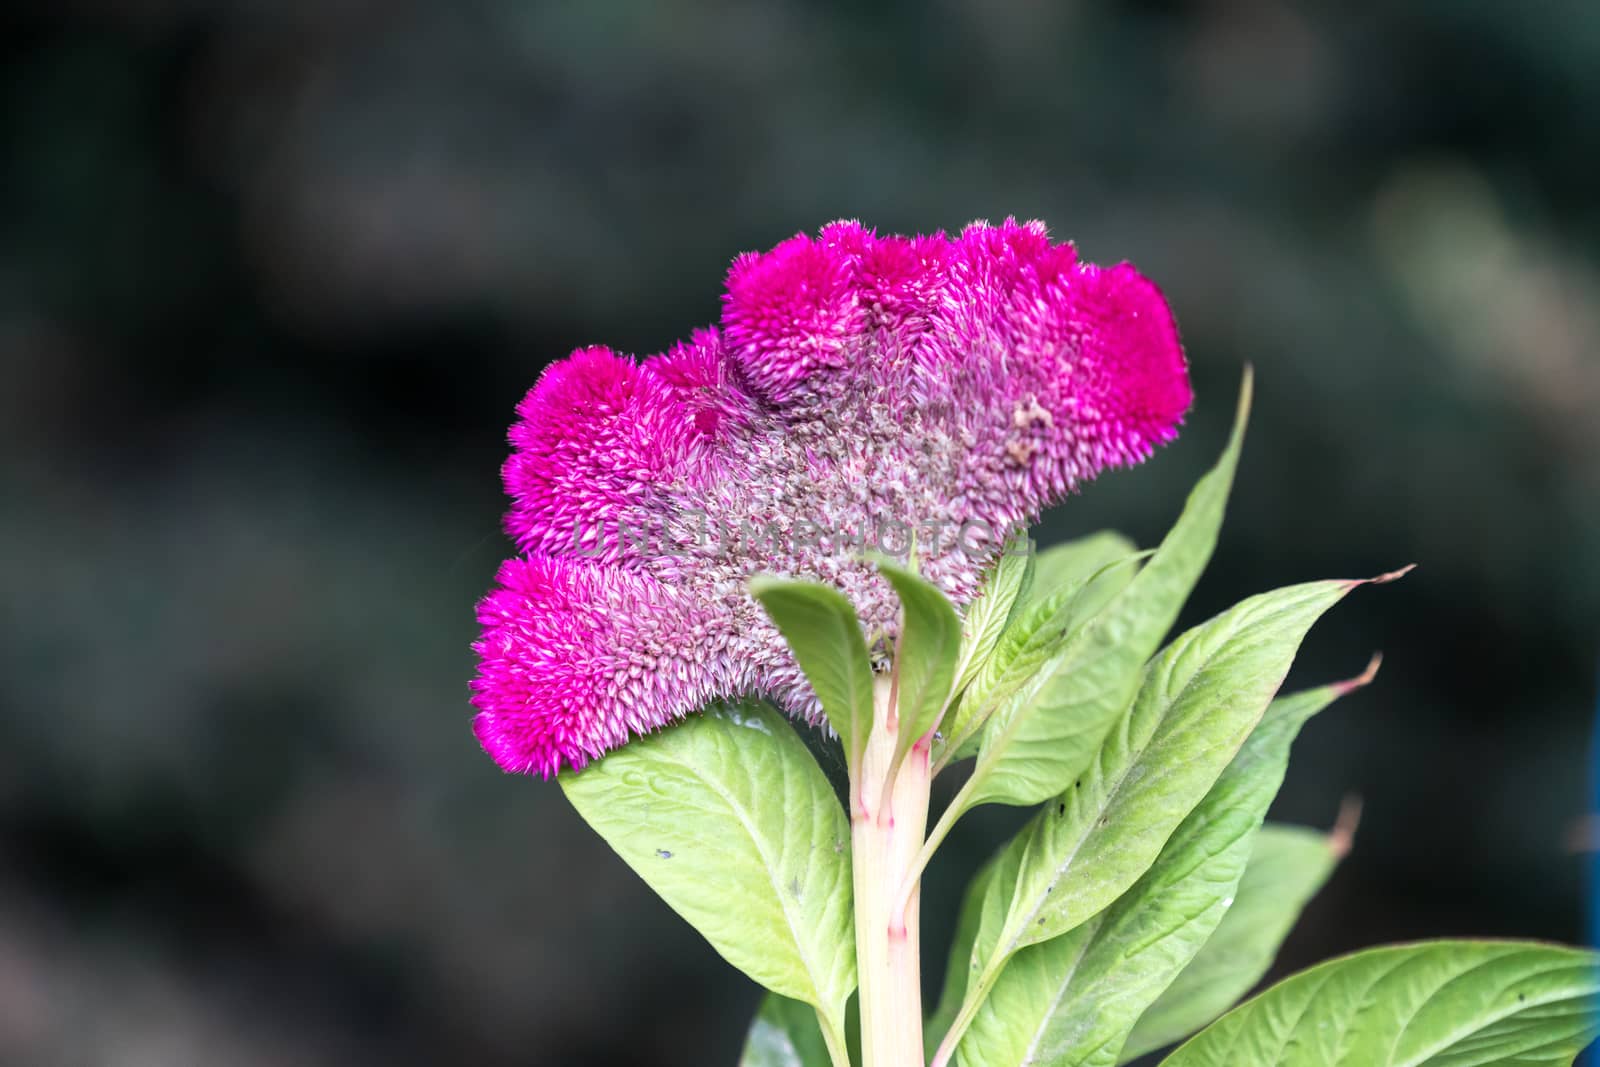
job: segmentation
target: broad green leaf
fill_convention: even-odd
[[[1030,539],[1023,531],[1005,545],[974,601],[967,608],[962,621],[962,650],[955,683],[955,692],[960,692],[970,684],[989,659],[1016,608],[1025,603],[1033,581],[1035,557]]]
[[[1100,531],[1086,536],[1054,545],[1037,553],[1034,568],[1034,581],[1023,603],[1030,604],[1042,599],[1061,588],[1104,571],[1109,565],[1134,555],[1138,549],[1128,538],[1114,531]],[[1124,578],[1121,584],[1108,583],[1098,592],[1101,598],[1097,604],[1092,597],[1084,606],[1084,618],[1092,615],[1133,576],[1133,571],[1120,571]]]
[[[1322,964],[1282,982],[1221,1018],[1163,1061],[1167,1067],[1485,1067],[1489,1065],[1568,1065],[1600,1030],[1600,954],[1541,942],[1439,941],[1372,949]]]
[[[1254,597],[1178,637],[1144,671],[1144,681],[1130,711],[1108,735],[1090,766],[1023,831],[1028,843],[1002,933],[984,969],[990,980],[1017,949],[1062,935],[1109,906],[1148,870],[1179,823],[1203,799],[1261,718],[1288,669],[1302,639],[1316,619],[1359,582],[1325,581],[1295,586]]]
[[[1077,637],[1097,608],[1133,579],[1141,562],[1150,554],[1137,552],[1104,565],[1100,570],[1067,581],[1050,594],[1027,606],[1011,623],[983,670],[979,672],[964,701],[971,719],[969,729],[977,733],[968,752],[963,738],[957,738],[956,754],[976,754],[987,741],[989,720],[1011,721],[1016,710],[1036,707],[1050,690]],[[953,807],[958,814],[971,806],[983,785],[989,781],[990,771],[976,772]],[[1104,724],[1092,724],[1095,739],[1103,732]],[[1058,746],[1066,742],[1066,736],[1056,738]]]
[[[1331,835],[1311,830],[1268,823],[1256,835],[1249,860],[1229,908],[1214,933],[1163,994],[1144,1012],[1125,1044],[1118,1062],[1125,1062],[1177,1042],[1214,1020],[1252,989],[1267,972],[1303,908],[1328,879],[1344,850]]]
[[[985,866],[971,884],[963,901],[960,924],[939,1006],[925,1028],[926,1043],[942,1051],[945,1039],[959,1039],[970,1023],[985,991],[973,987],[987,978],[981,971],[988,957],[987,947],[997,943],[1006,919],[1011,896],[1025,852],[1027,840],[1018,833]],[[958,954],[963,941],[968,943],[969,951],[964,961]],[[956,970],[959,963],[965,966],[960,972]]]
[[[772,992],[813,1005],[836,1032],[842,1033],[845,1004],[855,985],[850,828],[834,790],[786,719],[768,706],[718,705],[658,732],[636,738],[583,771],[561,775],[560,782],[577,811],[666,902],[700,932],[727,961]]]
[[[967,988],[972,951],[977,935],[988,887],[995,876],[1001,857],[997,854],[984,865],[971,880],[963,896],[939,1000],[925,1027],[929,1048],[936,1046],[956,1017]]]
[[[1351,687],[1346,683],[1276,700],[1204,797],[1167,841],[1154,865],[1108,909],[1062,936],[1021,949],[1004,968],[961,1044],[962,1064],[972,1067],[1070,1063],[1082,1067],[1112,1067],[1134,1022],[1196,955],[1228,913],[1264,816],[1285,777],[1291,743],[1305,720]]]
[[[1214,549],[1241,448],[1251,395],[1251,378],[1245,374],[1236,422],[1228,445],[1215,467],[1195,486],[1178,521],[1146,565],[1109,603],[1077,630],[1051,662],[1044,684],[998,706],[986,725],[976,765],[961,798],[963,810],[984,802],[1025,805],[1044,801],[1085,772],[1108,729],[1125,710],[1140,685],[1140,671],[1170,629]]]
[[[1059,648],[1071,615],[1070,604],[1087,582],[1086,578],[1074,582],[1053,594],[1022,609],[1018,616],[1010,620],[995,647],[962,693],[946,737],[946,746],[960,752],[968,739],[978,733],[997,706],[1031,684],[1036,689],[1043,684],[1046,665]]]
[[[894,589],[902,605],[902,626],[896,650],[897,709],[900,720],[898,748],[903,751],[936,725],[951,696],[962,633],[962,622],[948,598],[935,586],[892,561],[877,560],[878,568]]]
[[[835,733],[840,737],[852,773],[858,768],[873,716],[873,680],[871,663],[855,609],[844,595],[831,586],[759,575],[750,579],[750,590],[770,615],[810,682]]]
[[[1135,545],[1117,533],[1102,532],[1055,546],[1039,554],[1026,590],[1019,596],[991,650],[967,672],[972,676],[958,683],[959,698],[946,723],[943,743],[936,747],[935,758],[942,763],[976,754],[980,730],[999,702],[1012,697],[1031,680],[1042,686],[1044,677],[1034,678],[1059,650],[1062,640],[1137,574],[1136,566],[1116,566],[1137,556]]]
[[[831,1059],[814,1009],[807,1004],[769,993],[763,1000],[749,1031],[738,1067],[830,1067]]]

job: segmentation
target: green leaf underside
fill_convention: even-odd
[[[955,1019],[967,988],[970,963],[988,887],[1002,858],[998,854],[983,865],[970,881],[962,899],[939,999],[925,1026],[926,1044],[930,1051],[936,1047]]]
[[[1008,708],[1031,706],[1048,683],[1075,626],[1081,626],[1085,612],[1079,605],[1092,596],[1094,589],[1119,588],[1131,580],[1137,570],[1138,554],[1133,553],[1096,571],[1069,579],[1050,594],[1031,603],[1016,616],[963,696],[963,705],[975,726],[984,727],[997,715],[1004,716]],[[988,737],[985,728],[979,739]],[[965,740],[958,735],[952,741]]]
[[[1008,624],[1025,604],[1033,588],[1036,557],[1024,532],[1008,542],[985,581],[976,599],[968,606],[962,621],[962,650],[953,691],[960,693],[970,685],[988,662]],[[963,725],[958,707],[944,727],[945,736],[951,736],[960,731]]]
[[[879,560],[877,566],[901,600],[903,620],[895,658],[898,714],[900,718],[898,746],[902,751],[935,726],[951,694],[961,642],[962,622],[950,601],[936,586],[889,560]]]
[[[1025,805],[1039,802],[1061,791],[1087,768],[1107,731],[1125,709],[1140,685],[1141,669],[1169,631],[1214,550],[1241,447],[1252,392],[1248,373],[1241,390],[1237,419],[1228,444],[1217,464],[1193,489],[1177,522],[1146,565],[1096,614],[1076,630],[1050,659],[1039,689],[999,704],[984,728],[982,745],[963,802],[964,809],[986,802]]]
[[[813,1005],[842,1035],[845,1004],[856,984],[849,823],[829,782],[787,720],[769,706],[750,704],[717,705],[664,730],[635,739],[579,773],[564,773],[559,780],[576,810],[636,872],[731,964],[772,992]]]
[[[814,1009],[807,1004],[769,993],[763,1000],[750,1029],[737,1067],[830,1067],[830,1058]]]
[[[1441,941],[1373,949],[1318,965],[1275,986],[1221,1018],[1166,1059],[1165,1067],[1482,1067],[1489,1065],[1567,1065],[1596,1036],[1600,989],[1600,957],[1589,951],[1536,943],[1477,941]]]
[[[1214,1020],[1250,991],[1266,974],[1303,908],[1327,881],[1339,859],[1328,834],[1317,831],[1268,823],[1256,835],[1245,871],[1234,894],[1234,903],[1196,956],[1140,1018],[1124,1045],[1119,1062],[1126,1062],[1179,1041]]]
[[[1080,538],[1060,543],[1039,552],[1035,560],[1033,583],[1023,602],[1024,607],[1037,603],[1058,590],[1097,574],[1112,564],[1135,554],[1138,546],[1116,531],[1099,531]],[[1089,599],[1083,606],[1085,618],[1095,613],[1120,589],[1119,585],[1108,589],[1098,604]]]
[[[1148,871],[1105,911],[1060,937],[1024,948],[1009,961],[961,1045],[961,1060],[970,1067],[1018,1067],[1022,1065],[1070,1063],[1082,1067],[1113,1067],[1131,1027],[1202,948],[1229,910],[1266,812],[1286,773],[1290,746],[1304,721],[1342,693],[1343,687],[1331,686],[1276,700],[1201,801],[1173,833]]]
[[[991,862],[992,871],[985,887],[978,910],[976,934],[968,961],[963,994],[964,999],[970,992],[974,983],[980,980],[1001,937],[1007,920],[1013,889],[1017,883],[1027,849],[1028,840],[1025,829],[1012,838]]]
[[[871,663],[856,611],[847,598],[832,586],[756,575],[750,582],[750,592],[760,601],[779,630],[819,698],[831,727],[840,739],[850,768],[858,766],[873,716],[873,680]]]
[[[989,895],[1007,897],[1006,920],[996,936],[981,929],[974,957],[991,977],[1019,949],[1063,935],[1104,910],[1145,874],[1180,823],[1208,793],[1262,717],[1306,632],[1318,617],[1349,590],[1350,582],[1308,583],[1254,597],[1182,635],[1147,666],[1139,694],[1087,768],[1056,801],[1046,805],[1019,836],[1026,842],[1016,881],[1009,886],[996,879]]]
[[[946,750],[953,750],[953,758],[966,758],[977,753],[985,720],[1000,701],[1016,694],[1033,676],[1048,657],[1058,651],[1061,635],[1082,622],[1132,579],[1137,567],[1112,567],[1138,554],[1133,543],[1115,532],[1104,531],[1048,548],[1035,557],[1031,579],[1013,606],[1004,629],[982,659],[974,659],[966,673],[971,676],[958,683],[959,700],[949,717],[935,758],[943,758]]]

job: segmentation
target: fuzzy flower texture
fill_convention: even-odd
[[[759,696],[810,722],[820,717],[814,694],[747,586],[751,574],[768,573],[829,582],[849,596],[880,653],[897,628],[898,602],[863,550],[903,554],[913,542],[921,573],[961,605],[969,604],[1006,539],[1103,468],[1135,464],[1175,436],[1192,394],[1172,314],[1155,286],[1126,264],[1105,268],[1079,261],[1070,243],[1052,244],[1042,223],[973,224],[956,236],[883,237],[850,221],[736,259],[727,278],[721,322],[642,362],[596,345],[549,367],[519,406],[503,480],[513,502],[506,523],[522,554],[501,566],[496,588],[480,603],[475,733],[504,769],[550,777],[693,712],[715,698]]]

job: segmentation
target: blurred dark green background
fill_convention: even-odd
[[[1140,470],[1111,476],[1049,516],[1046,540],[1113,524],[1151,543],[1221,444],[1243,361],[1259,370],[1258,409],[1224,541],[1191,616],[1276,584],[1422,564],[1402,584],[1360,592],[1312,634],[1295,680],[1342,678],[1384,649],[1380,681],[1309,727],[1277,815],[1327,826],[1347,791],[1367,800],[1357,848],[1286,949],[1284,968],[1385,939],[1456,933],[1580,937],[1578,865],[1566,840],[1583,804],[1600,592],[1600,13],[1583,0],[1520,5],[1423,0],[1355,14],[1344,5],[1235,0],[1184,3],[620,4],[143,1],[30,5],[0,24],[0,581],[0,1062],[32,1065],[731,1064],[757,996],[575,820],[555,786],[499,775],[468,731],[471,608],[505,553],[497,472],[512,407],[547,361],[591,341],[648,354],[717,316],[721,274],[732,256],[844,215],[901,232],[956,227],[976,217],[1038,216],[1096,260],[1132,259],[1164,286],[1183,325],[1200,397],[1183,439]],[[957,831],[928,888],[931,970],[962,878],[1016,814],[992,811]]]

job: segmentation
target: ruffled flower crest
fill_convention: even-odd
[[[584,765],[635,735],[666,725],[717,697],[762,696],[806,720],[818,718],[815,699],[776,631],[744,588],[751,573],[773,573],[834,583],[856,604],[871,637],[893,635],[898,602],[861,553],[868,546],[903,553],[915,536],[921,571],[961,605],[970,601],[1005,538],[1104,468],[1135,464],[1173,437],[1193,398],[1175,324],[1160,291],[1127,264],[1105,268],[1079,261],[1071,244],[1052,244],[1041,223],[973,224],[956,236],[883,237],[849,221],[738,258],[729,271],[721,324],[642,362],[593,346],[549,367],[519,407],[503,478],[512,502],[506,525],[524,556],[504,564],[496,588],[480,604],[479,676],[473,684],[477,736],[502,768],[547,776]]]

